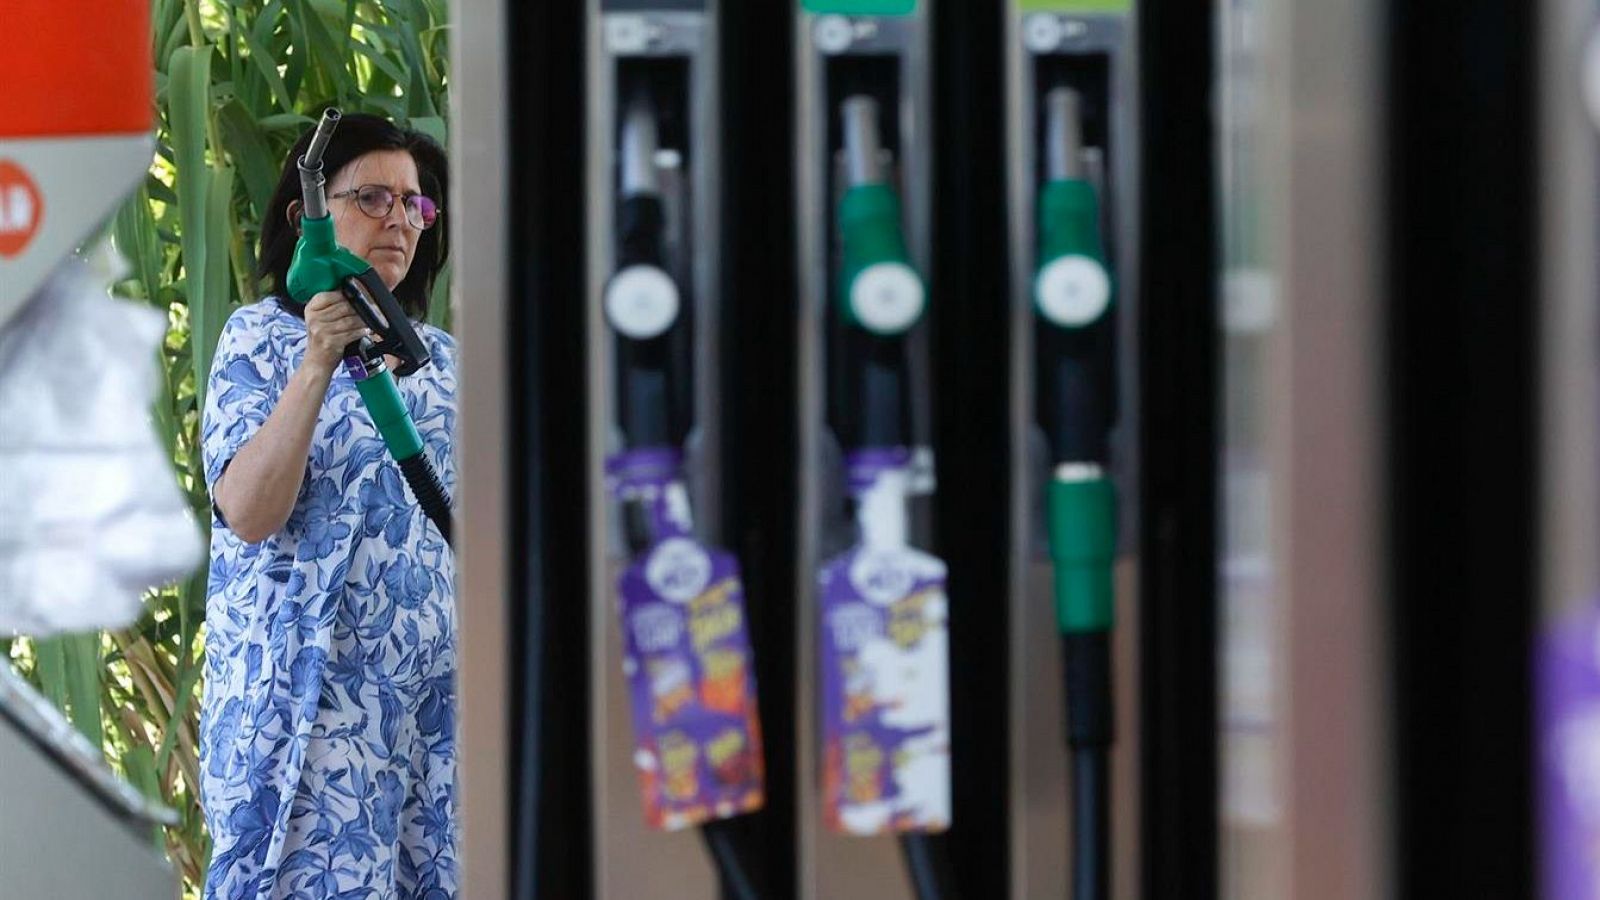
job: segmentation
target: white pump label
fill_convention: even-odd
[[[678,315],[680,303],[677,286],[668,274],[656,266],[639,264],[626,267],[617,273],[606,286],[604,300],[605,313],[611,326],[628,338],[642,340],[658,337],[671,327]]]
[[[1066,255],[1053,260],[1042,268],[1036,278],[1035,287],[1036,301],[1040,312],[1050,323],[1065,327],[1081,327],[1092,323],[1105,313],[1111,301],[1111,283],[1104,266],[1092,257],[1081,255]]]
[[[866,329],[879,334],[898,334],[910,328],[922,314],[925,304],[925,291],[922,281],[910,266],[897,262],[885,262],[868,266],[860,271],[851,283],[849,301],[855,317]]]

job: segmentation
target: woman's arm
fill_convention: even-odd
[[[213,499],[224,520],[235,534],[248,543],[260,542],[280,530],[288,520],[301,487],[317,418],[345,345],[371,333],[339,292],[326,292],[314,296],[304,309],[309,341],[302,362],[290,378],[274,409],[254,436],[243,445],[213,486]]]

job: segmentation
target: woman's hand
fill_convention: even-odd
[[[329,372],[336,368],[343,356],[344,348],[352,342],[372,333],[353,307],[339,291],[317,293],[305,306],[304,313],[308,334],[305,362]]]

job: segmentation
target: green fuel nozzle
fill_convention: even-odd
[[[327,206],[322,156],[342,117],[338,109],[327,108],[304,155],[297,161],[302,191],[301,231],[284,285],[292,300],[303,304],[319,293],[338,289],[380,340],[361,339],[345,348],[344,367],[355,383],[372,420],[426,514],[433,520],[448,544],[451,538],[450,501],[439,479],[423,452],[423,443],[386,362],[384,354],[393,354],[400,362],[395,371],[405,376],[428,364],[431,357],[414,330],[402,306],[368,262],[338,244],[333,220]]]
[[[1044,177],[1037,199],[1036,263],[1033,296],[1038,325],[1035,331],[1038,420],[1049,444],[1053,468],[1046,495],[1048,538],[1054,573],[1054,598],[1062,645],[1066,738],[1072,753],[1072,895],[1079,900],[1103,900],[1109,889],[1109,753],[1114,731],[1111,639],[1115,616],[1114,566],[1117,534],[1117,492],[1106,472],[1114,410],[1112,284],[1105,262],[1096,189],[1085,174],[1079,95],[1073,89],[1058,86],[1045,93]]]
[[[902,224],[902,209],[899,196],[883,173],[883,149],[879,138],[877,101],[859,94],[846,99],[842,106],[847,186],[838,204],[838,224],[842,254],[839,294],[844,321],[878,336],[899,336],[910,330],[920,319],[926,307],[926,291],[921,278],[911,264]]]
[[[1044,321],[1062,328],[1084,328],[1102,319],[1110,308],[1113,290],[1104,260],[1104,246],[1100,230],[1099,206],[1094,186],[1084,177],[1079,95],[1069,88],[1057,87],[1046,95],[1046,177],[1038,195],[1037,212],[1038,235],[1034,295],[1036,307]]]
[[[347,351],[347,355],[360,355],[368,361],[368,369],[382,369],[382,354],[392,354],[400,361],[396,371],[403,376],[429,364],[429,353],[416,334],[401,304],[367,261],[338,244],[333,220],[327,206],[323,154],[342,117],[338,109],[330,107],[324,112],[305,154],[297,162],[301,181],[303,214],[300,224],[301,232],[287,275],[285,287],[292,300],[304,304],[317,293],[340,290],[380,340]]]
[[[339,289],[347,278],[357,277],[372,267],[369,263],[339,245],[336,239],[334,225],[327,206],[323,154],[341,119],[340,110],[328,107],[321,119],[305,154],[297,161],[302,191],[301,233],[289,268],[286,287],[292,299],[302,304],[318,293]]]

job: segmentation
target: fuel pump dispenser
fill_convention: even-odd
[[[100,281],[78,272],[73,250],[91,239],[146,174],[154,151],[150,4],[137,0],[100,3],[90,16],[47,0],[8,0],[4,8],[6,89],[0,92],[0,336],[7,376],[39,363],[18,347],[95,348],[98,354],[64,358],[59,392],[20,390],[14,376],[0,393],[0,452],[9,480],[0,487],[0,500],[9,528],[0,528],[0,630],[83,631],[118,622],[126,602],[130,621],[147,584],[182,575],[193,549],[136,576],[108,561],[136,555],[151,543],[127,540],[134,530],[171,539],[159,493],[132,489],[145,476],[172,478],[142,421],[156,467],[142,468],[149,457],[130,424],[140,417],[107,414],[107,406],[152,399],[153,381],[121,354],[149,366],[165,319],[144,308],[121,314]],[[178,816],[112,772],[99,745],[88,741],[57,708],[14,673],[8,655],[0,654],[0,833],[0,892],[8,896],[175,896],[180,879],[161,849],[160,828],[177,824]],[[90,511],[69,516],[38,501],[51,486],[74,489],[65,504],[83,504]],[[16,416],[16,397],[43,408],[95,410],[78,415]],[[34,617],[22,592],[39,595],[38,604],[75,615]],[[95,596],[101,585],[119,588],[127,597]],[[92,322],[75,317],[87,309],[112,318]],[[190,544],[197,543],[186,514],[180,514]],[[183,49],[173,71],[191,61]],[[185,506],[169,482],[174,505]]]
[[[709,0],[590,0],[592,50],[589,59],[589,330],[592,353],[590,447],[599,448],[591,474],[591,684],[591,748],[595,799],[594,888],[600,897],[758,898],[767,895],[754,849],[728,820],[761,809],[766,795],[751,645],[737,558],[716,546],[721,537],[720,274],[717,256],[719,165],[716,8]],[[706,854],[681,830],[700,828]]]
[[[806,897],[955,896],[941,835],[952,822],[946,564],[930,551],[933,456],[930,434],[930,348],[927,334],[930,189],[928,3],[914,0],[802,0],[797,23],[798,251],[800,286],[800,540],[798,624],[800,895]],[[897,860],[889,836],[897,836],[904,861]]]
[[[1113,672],[1132,668],[1114,664],[1113,626],[1129,579],[1117,576],[1117,557],[1127,552],[1134,469],[1127,403],[1132,391],[1129,241],[1119,234],[1131,217],[1129,111],[1129,3],[1125,0],[1019,0],[1008,9],[1009,118],[1013,278],[1013,460],[1012,655],[1012,896],[1099,900],[1112,896],[1112,749],[1117,723]]]

